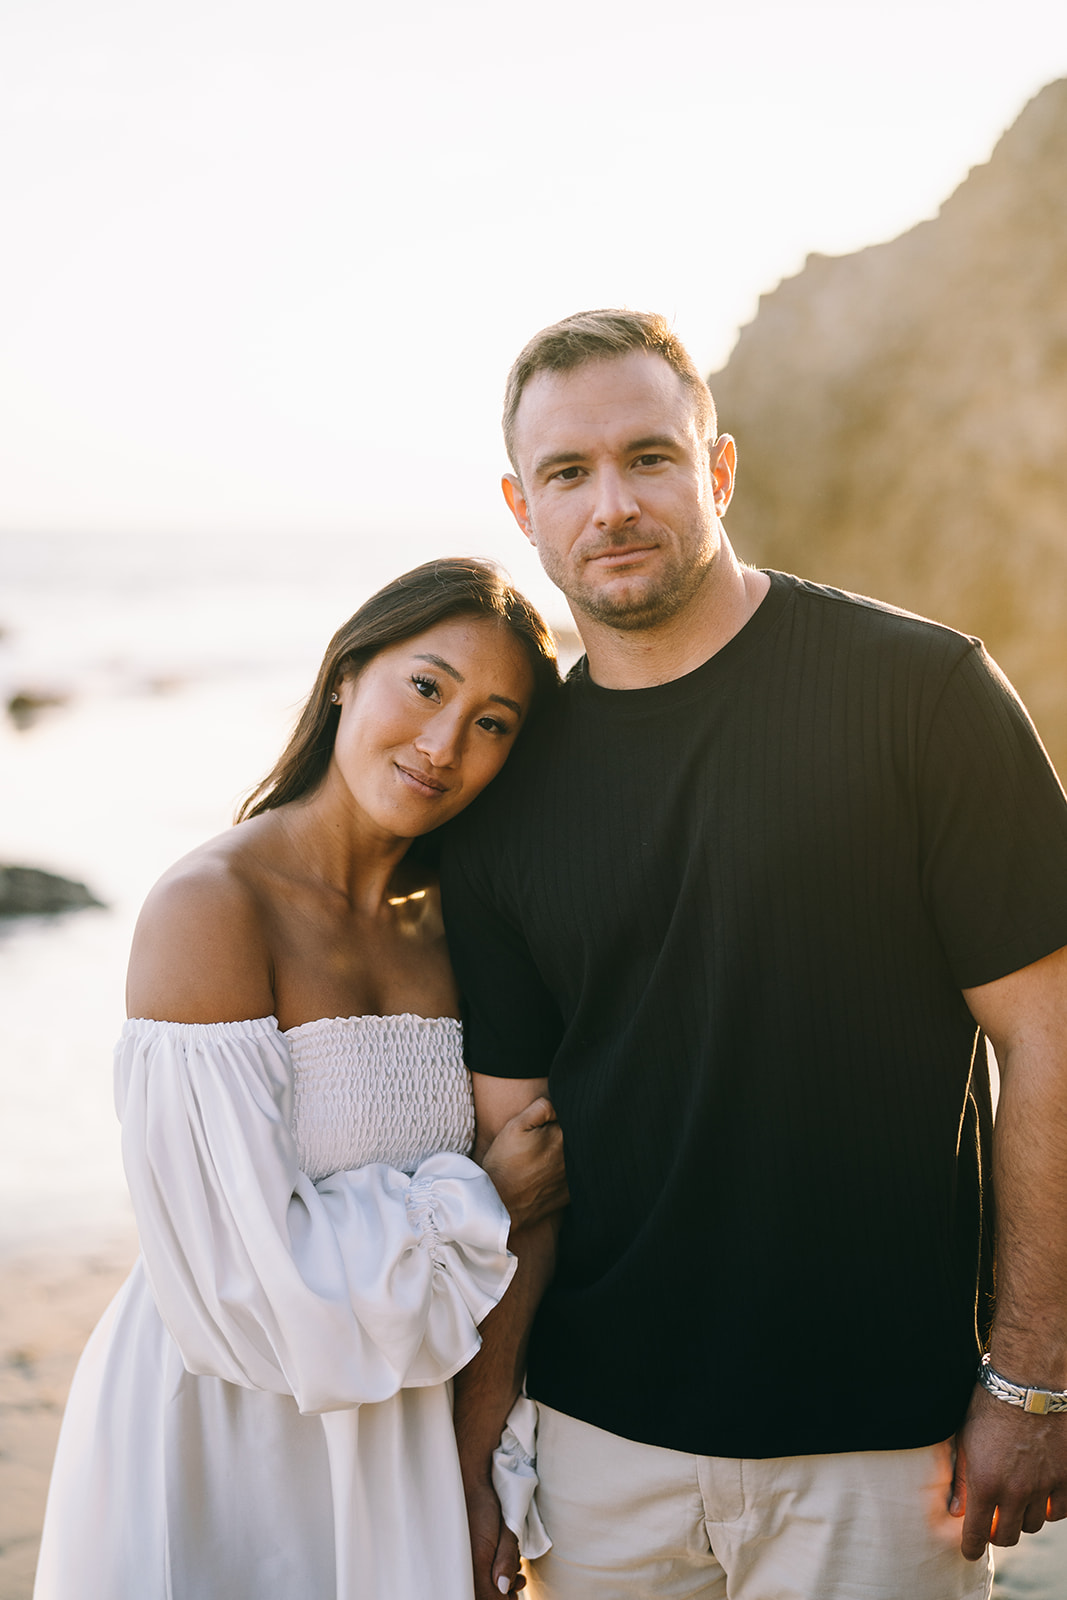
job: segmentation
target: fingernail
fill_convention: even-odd
[[[958,1496],[954,1496],[951,1500],[948,1508],[950,1515],[955,1516],[959,1515],[960,1511],[960,1501]]]
[[[508,1594],[511,1587],[511,1582],[508,1577],[502,1575],[496,1580],[498,1591],[505,1595]]]

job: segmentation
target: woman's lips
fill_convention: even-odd
[[[445,793],[447,786],[439,780],[429,775],[406,767],[399,763],[395,763],[397,769],[410,788],[424,797],[435,798]]]

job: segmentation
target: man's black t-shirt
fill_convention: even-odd
[[[533,1327],[529,1392],[553,1407],[628,1438],[704,1454],[753,1457],[923,1446],[956,1430],[972,1388],[989,1279],[989,1085],[984,1052],[960,990],[999,978],[1067,944],[1067,804],[1020,704],[974,640],[875,603],[772,573],[770,592],[749,622],[722,650],[685,678],[644,690],[606,691],[579,670],[553,709],[528,730],[498,781],[450,830],[442,871],[449,942],[466,1005],[467,1061],[475,1073],[548,1079],[565,1137],[572,1202],[562,1230],[558,1270]]]

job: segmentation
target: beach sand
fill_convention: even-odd
[[[136,1239],[129,1233],[111,1237],[86,1253],[73,1256],[56,1247],[0,1262],[0,1600],[30,1600],[50,1471],[64,1406],[75,1364],[91,1329],[128,1272],[136,1254]]]
[[[125,1277],[137,1253],[133,1232],[122,1232],[77,1255],[54,1248],[0,1262],[0,1600],[30,1600],[49,1475],[67,1392],[77,1359],[94,1324]],[[997,1600],[1067,1600],[1067,1525],[1064,1521],[998,1557]]]
[[[996,1556],[997,1574],[993,1589],[994,1600],[1067,1600],[1067,1520],[1047,1525],[1040,1533],[1031,1537],[1025,1536],[1016,1547],[998,1552]]]

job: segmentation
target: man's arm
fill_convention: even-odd
[[[1009,1380],[1036,1388],[1067,1390],[1067,951],[1067,947],[999,980],[963,992],[970,1010],[994,1046],[1002,1080],[995,1127],[993,1160],[997,1224],[997,1296],[990,1348],[993,1367]],[[1067,1517],[1067,1413],[1041,1416],[1004,1404],[977,1386],[961,1435],[952,1513],[964,1517],[962,1548],[967,1559],[978,1560],[990,1539],[996,1546],[1017,1544],[1021,1532],[1035,1532],[1048,1520]]]
[[[520,1264],[505,1296],[481,1325],[482,1345],[475,1359],[454,1378],[454,1412],[456,1433],[468,1505],[477,1600],[500,1600],[499,1578],[507,1578],[509,1589],[518,1571],[518,1543],[503,1523],[491,1477],[491,1458],[523,1380],[529,1331],[537,1306],[554,1269],[557,1219],[549,1218],[513,1231],[508,1241]],[[473,1079],[478,1133],[475,1156],[493,1170],[489,1145],[509,1120],[547,1090],[547,1079],[494,1079],[475,1072]]]

